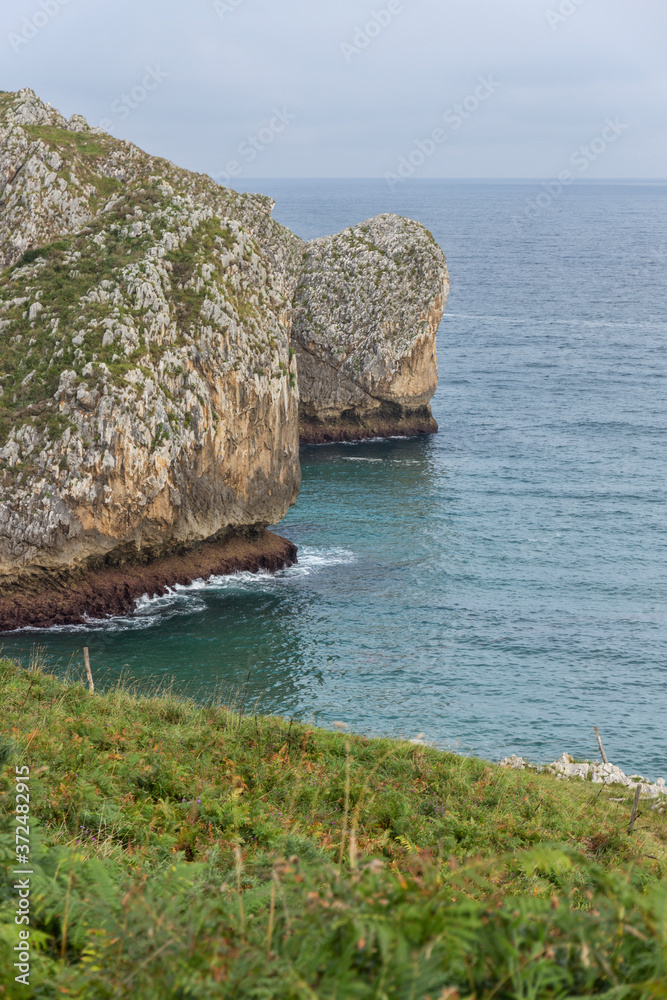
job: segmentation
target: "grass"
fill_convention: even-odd
[[[110,136],[86,132],[73,132],[61,127],[49,125],[26,125],[22,128],[33,140],[41,140],[50,145],[73,151],[82,156],[88,156],[96,158],[108,155],[115,143]]]
[[[230,227],[223,221],[214,217],[199,224],[193,235],[177,248],[166,255],[166,262],[171,266],[172,296],[175,312],[181,328],[189,330],[195,335],[201,322],[201,309],[208,292],[207,284],[202,282],[202,287],[196,290],[190,286],[204,262],[213,267],[213,273],[218,281],[224,281],[224,270],[220,262],[219,246],[229,250],[235,246],[236,238]]]
[[[222,704],[199,705],[166,692],[147,698],[120,687],[92,695],[77,682],[0,662],[3,695],[2,862],[13,867],[13,803],[15,766],[31,767],[32,907],[33,961],[29,997],[212,997],[344,1000],[357,997],[446,1000],[592,996],[667,997],[667,826],[664,813],[643,804],[635,834],[626,833],[632,802],[627,790],[502,769],[489,763],[403,742],[365,739],[274,717],[259,717]],[[16,903],[8,882],[0,906],[0,948],[5,950],[0,995],[14,996],[10,973]]]

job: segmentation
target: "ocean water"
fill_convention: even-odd
[[[172,677],[199,697],[240,690],[244,706],[329,724],[342,720],[355,732],[412,737],[493,759],[514,752],[545,762],[567,751],[579,757],[598,753],[592,726],[599,725],[610,759],[634,774],[667,775],[667,199],[665,184],[582,184],[570,187],[530,222],[523,213],[526,200],[540,194],[540,184],[415,181],[391,191],[383,181],[264,181],[253,185],[276,198],[275,216],[305,238],[329,233],[383,211],[396,211],[426,223],[447,253],[453,287],[439,337],[440,385],[432,405],[441,431],[434,437],[303,448],[303,492],[278,530],[300,546],[299,565],[273,577],[245,575],[209,581],[139,605],[135,615],[76,630],[19,633],[3,637],[5,652],[25,658],[38,645],[59,669],[78,662],[87,642],[97,676],[107,684],[121,674],[145,684]]]

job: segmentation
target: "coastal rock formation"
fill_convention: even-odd
[[[300,435],[303,443],[437,432],[429,404],[437,386],[436,336],[448,296],[449,281],[445,255],[432,236],[421,224],[387,213],[333,235],[307,243],[302,274],[296,293],[292,338],[298,361],[300,399]]]
[[[271,199],[242,196],[89,128],[78,118],[75,129],[26,91],[0,97],[4,177],[0,253],[15,265],[0,275],[0,575],[5,593],[15,584],[24,590],[31,577],[69,576],[106,562],[144,561],[230,532],[256,534],[283,517],[299,490],[296,371],[289,347],[291,308],[301,254],[301,242],[270,219]]]
[[[306,244],[272,219],[272,199],[236,193],[89,126],[80,115],[67,120],[29,90],[0,96],[0,629],[81,620],[86,615],[129,609],[141,588],[158,592],[166,585],[189,582],[195,569],[211,574],[241,568],[277,568],[295,561],[295,547],[265,530],[282,519],[300,489],[298,372],[304,396],[300,427],[305,441],[436,430],[428,404],[437,382],[435,337],[449,287],[444,256],[422,225],[386,215],[334,237]]]
[[[188,586],[194,581],[241,571],[254,572],[274,572],[296,563],[297,549],[290,541],[265,530],[250,537],[231,535],[220,541],[208,541],[145,563],[132,562],[89,569],[86,573],[68,573],[66,577],[28,578],[21,588],[3,588],[0,592],[0,632],[25,627],[44,628],[54,625],[69,625],[114,614],[121,615],[133,610],[136,601],[144,595],[163,595],[176,584]]]
[[[91,220],[110,195],[128,178],[127,147],[119,143],[109,143],[102,130],[88,127],[84,119],[76,114],[68,121],[57,111],[41,101],[30,89],[17,94],[0,94],[0,269],[16,263],[25,252],[79,229]]]

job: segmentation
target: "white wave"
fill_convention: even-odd
[[[192,586],[211,588],[211,587],[229,589],[253,587],[271,587],[299,577],[308,576],[314,571],[325,567],[349,564],[356,560],[354,553],[342,548],[322,549],[304,546],[298,549],[298,560],[296,564],[274,573],[263,571],[253,573],[244,571],[224,576],[212,576],[206,581],[197,581]]]
[[[329,441],[305,445],[302,447],[309,448],[330,448],[335,446],[349,448],[353,448],[375,443],[381,443],[389,441],[404,441],[422,438],[425,435],[418,433],[408,435],[400,434],[357,439],[349,441]]]
[[[355,553],[337,546],[329,549],[304,546],[299,548],[297,564],[274,573],[260,571],[255,573],[244,571],[222,576],[214,575],[206,579],[200,578],[187,585],[176,584],[161,595],[144,594],[135,601],[135,610],[130,615],[114,616],[107,618],[87,618],[85,623],[73,625],[55,625],[47,629],[28,627],[14,631],[18,633],[30,632],[69,633],[89,633],[93,631],[116,632],[147,629],[160,622],[175,616],[191,614],[206,611],[206,603],[202,596],[203,592],[231,590],[269,592],[277,587],[288,585],[291,581],[308,576],[327,567],[352,563],[356,561]]]
[[[136,630],[149,628],[158,619],[157,615],[136,616],[133,614],[128,616],[116,616],[102,619],[84,616],[84,622],[76,624],[64,624],[54,625],[47,628],[42,628],[31,626],[26,626],[4,634],[20,635],[25,633],[54,634],[88,634],[92,632],[119,632],[131,629]]]
[[[348,564],[357,560],[354,552],[341,548],[322,549],[304,546],[298,549],[298,562],[294,565],[273,573],[264,570],[257,572],[241,571],[227,575],[213,575],[206,579],[200,578],[187,585],[175,584],[165,595],[151,597],[146,594],[137,600],[135,613],[130,620],[134,626],[139,620],[154,622],[161,618],[175,614],[188,614],[206,609],[206,605],[199,595],[206,591],[251,591],[270,592],[277,587],[284,586],[294,579],[306,577],[325,567]]]
[[[382,458],[355,457],[349,456],[343,456],[341,461],[357,462],[380,463],[403,466],[416,465],[421,464],[421,460],[405,458],[403,456],[395,457],[390,455]],[[376,439],[386,441],[388,439]]]
[[[300,566],[307,568],[336,565],[343,565],[353,563],[357,560],[354,552],[343,548],[320,549],[312,547],[303,546],[299,549],[298,562],[296,566],[284,570],[283,573],[288,574],[293,570],[297,570]]]

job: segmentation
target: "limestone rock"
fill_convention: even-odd
[[[525,770],[528,765],[524,759],[514,754],[505,758],[500,761],[500,766],[510,769]]]
[[[578,762],[569,754],[564,753],[558,760],[548,765],[537,767],[537,770],[552,774],[559,778],[577,778],[599,784],[619,784],[634,790],[639,785],[644,796],[654,798],[667,795],[667,786],[664,778],[652,782],[639,776],[628,776],[618,767],[610,763],[599,763],[586,761]],[[528,769],[532,766],[525,759],[513,754],[500,761],[500,766],[511,769],[522,770]]]
[[[302,275],[296,293],[292,338],[298,359],[301,441],[312,442],[437,431],[429,404],[437,386],[436,336],[448,296],[449,282],[444,253],[421,224],[386,213],[335,235],[314,240],[307,244]]]
[[[114,177],[114,166],[110,162],[93,173],[85,166],[92,152],[101,148],[99,140],[88,131],[76,136],[70,135],[70,125],[60,113],[41,102],[31,90],[25,89],[16,94],[0,94],[0,269],[17,261],[23,253],[81,227],[92,218],[106,182]],[[46,139],[56,129],[60,134],[60,143],[54,144]]]
[[[91,129],[77,116],[69,123],[28,91],[0,96],[0,261],[12,265],[0,274],[0,578],[5,588],[41,574],[57,576],[109,560],[147,559],[233,531],[254,532],[283,518],[300,485],[296,373],[289,346],[291,307],[301,260],[302,242],[270,218],[272,200],[238,194]]]

